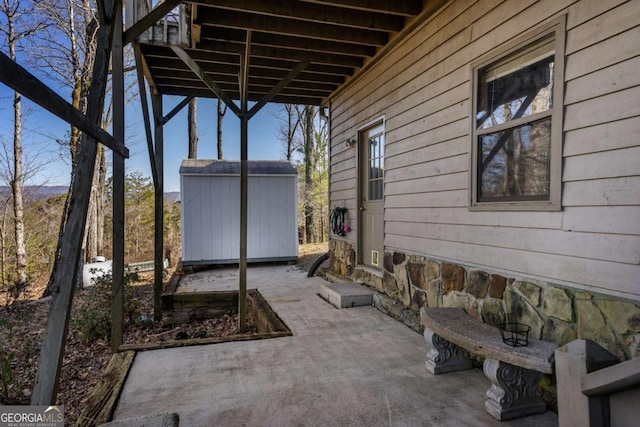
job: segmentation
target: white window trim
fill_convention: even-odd
[[[471,125],[470,135],[472,141],[469,172],[469,187],[470,191],[469,210],[488,211],[561,211],[562,174],[563,119],[564,103],[563,97],[564,91],[565,41],[566,33],[566,16],[564,14],[528,32],[524,35],[482,56],[470,64],[472,87],[472,96],[470,121]],[[554,46],[555,52],[553,101],[554,107],[550,115],[552,120],[551,142],[550,179],[550,193],[549,200],[539,201],[503,201],[481,202],[477,201],[478,191],[477,165],[478,147],[478,132],[476,124],[477,107],[478,71],[483,67],[508,56],[549,34],[554,34],[555,42]],[[536,117],[528,116],[524,121],[529,122]],[[515,123],[511,123],[508,127],[512,127]]]

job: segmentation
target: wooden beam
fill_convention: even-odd
[[[422,6],[422,0],[396,0],[392,1],[384,0],[300,0],[306,3],[314,3],[326,6],[330,5],[348,8],[361,11],[379,12],[384,13],[393,14],[401,16],[414,16],[420,13]]]
[[[154,187],[154,226],[155,224],[154,241],[154,320],[159,321],[162,317],[162,296],[163,274],[164,231],[164,185],[163,160],[164,152],[163,148],[164,144],[162,95],[153,94],[152,97],[152,102],[155,132],[155,162],[157,169],[157,183]]]
[[[258,32],[252,35],[252,46],[259,46],[303,50],[324,53],[331,53],[343,55],[359,56],[363,58],[373,56],[376,51],[376,47],[372,46],[332,40],[324,40],[309,38],[305,38],[282,34]],[[220,41],[228,43],[239,43],[244,44],[243,36],[246,31],[219,27],[202,26],[200,42],[197,47],[201,47],[209,41]]]
[[[155,71],[157,85],[162,86],[169,85],[180,86],[181,81],[186,86],[190,86],[194,84],[204,89],[208,89],[202,83],[191,71],[181,71],[161,70],[159,69]],[[286,86],[286,90],[295,89],[306,91],[316,91],[323,94],[329,94],[338,87],[338,85],[329,83],[319,82],[311,82],[299,80],[299,75]],[[249,92],[268,91],[276,85],[287,76],[282,74],[279,78],[272,77],[264,78],[260,77],[256,77],[252,69],[251,82],[249,88]],[[220,74],[209,74],[218,84],[222,88],[227,92],[237,90],[237,76],[232,76]],[[235,84],[235,88],[230,86]]]
[[[123,36],[123,43],[126,45],[134,41],[139,35],[164,17],[173,9],[181,3],[181,0],[165,0],[164,2],[159,4],[132,26],[126,30]]]
[[[242,114],[247,113],[249,85],[248,83],[249,77],[251,42],[252,34],[251,30],[246,30],[246,37],[244,45],[244,51],[240,62],[239,85],[240,97],[242,108]]]
[[[404,20],[402,16],[381,12],[358,10],[336,6],[309,3],[293,7],[285,2],[266,2],[262,0],[196,0],[195,3],[204,7],[211,6],[217,8],[248,12],[273,17],[296,19],[318,23],[324,23],[362,29],[395,32],[399,31],[404,25]],[[341,6],[340,2],[335,2]]]
[[[229,68],[224,68],[226,73],[232,73],[235,77],[238,72],[238,54],[234,53],[226,53],[220,52],[214,55],[204,50],[190,49],[186,49],[186,51],[193,60],[197,61],[200,66],[207,72],[216,70],[221,65],[225,65]],[[143,51],[145,61],[150,67],[155,68],[166,66],[166,68],[175,68],[176,64],[180,64],[179,69],[184,69],[184,63],[178,60],[171,49],[167,47],[159,46],[145,45]],[[304,74],[317,74],[340,79],[339,81],[327,80],[331,82],[344,82],[344,77],[353,74],[354,67],[330,65],[310,63]],[[294,60],[261,58],[254,55],[251,62],[252,75],[256,75],[256,69],[271,71],[272,70],[282,70],[287,71],[293,68],[300,61]],[[314,80],[318,79],[317,75]]]
[[[263,46],[253,46],[252,51],[252,57],[266,58],[269,60],[280,61],[284,60],[297,61],[307,60],[312,63],[343,67],[360,68],[363,64],[363,58],[360,56],[353,56],[322,52],[307,51],[303,49],[293,49]],[[204,40],[198,44],[199,49],[207,51],[238,54],[242,54],[244,50],[242,43],[229,43],[220,41]]]
[[[184,50],[178,47],[172,46],[171,48],[174,52],[200,79],[206,86],[238,116],[240,115],[240,110],[234,102],[227,95],[202,69]]]
[[[163,59],[147,57],[147,61],[154,70],[154,75],[158,77],[172,77],[183,78],[194,77],[193,72],[186,67],[183,62],[177,59]],[[296,77],[295,82],[306,83],[318,88],[325,87],[335,87],[343,83],[345,79],[343,75],[330,75],[312,72],[307,68]],[[293,62],[291,67],[283,68],[278,68],[274,67],[270,68],[256,66],[252,57],[251,78],[251,82],[272,80],[271,85],[275,84],[283,78],[289,70],[295,67],[297,63]],[[205,63],[200,62],[201,67],[215,82],[230,81],[237,81],[238,67],[234,65]]]
[[[338,41],[373,46],[384,46],[388,40],[388,33],[386,32],[368,30],[324,23],[307,22],[294,19],[280,18],[230,10],[207,8],[201,8],[197,17],[202,26],[215,26],[297,36],[317,39]]]
[[[125,158],[114,153],[112,161],[113,202],[112,207],[112,275],[111,340],[112,353],[117,353],[119,347],[123,342],[124,300],[124,261],[125,239]],[[115,139],[125,141],[125,120],[124,116],[125,100],[124,65],[122,35],[122,11],[115,13],[112,48],[112,90],[113,132]]]
[[[136,69],[143,117],[148,153],[151,167],[153,184],[157,186],[157,171],[155,163],[155,157],[153,145],[153,140],[149,115],[149,108],[143,68],[144,59],[141,52],[140,45],[134,42],[133,47],[136,65]]]
[[[63,120],[72,125],[96,139],[115,152],[124,157],[129,157],[129,150],[120,142],[78,110],[25,69],[14,62],[0,51],[0,81]]]
[[[60,241],[60,257],[57,261],[52,274],[53,294],[41,351],[35,385],[31,398],[31,405],[55,405],[59,380],[68,328],[75,281],[85,227],[97,154],[97,145],[88,133],[84,133],[78,148],[77,157],[78,161],[74,167],[70,188],[68,217]],[[93,83],[88,96],[87,121],[96,125],[101,122],[105,96],[111,46],[113,25],[105,24],[98,29],[96,54],[92,78]],[[118,0],[115,5],[116,11],[122,10]]]
[[[83,409],[74,427],[92,427],[110,422],[113,416],[122,390],[129,371],[135,359],[136,351],[130,350],[113,354],[105,370],[102,374],[99,381],[93,389],[86,401],[83,401]]]
[[[170,120],[178,113],[194,98],[195,98],[195,93],[192,94],[187,96],[175,107],[165,116],[164,116],[162,120],[164,125],[165,124]]]
[[[313,105],[318,106],[322,104],[324,98],[316,97],[311,97],[292,94],[284,94],[280,93],[274,98],[272,102],[277,103],[288,103],[300,105]],[[185,88],[169,87],[162,87],[162,94],[166,95],[185,96]],[[199,98],[215,98],[215,95],[210,90],[206,89],[207,90],[196,90],[196,96]],[[249,101],[259,102],[262,96],[254,96],[250,91],[249,96]],[[235,99],[239,99],[240,94],[236,92],[228,94]]]
[[[282,89],[290,83],[309,63],[306,61],[302,61],[281,81],[264,96],[263,99],[253,106],[249,112],[249,118],[253,117],[261,108],[269,102],[271,102],[276,95],[282,91]]]

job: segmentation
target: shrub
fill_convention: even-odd
[[[93,285],[89,299],[79,310],[78,315],[72,319],[72,325],[79,333],[83,342],[86,343],[92,342],[98,339],[109,340],[111,329],[111,300],[112,284],[113,280],[111,272],[107,272],[102,275],[92,279]],[[124,317],[123,322],[125,325],[134,323],[139,316],[140,304],[137,288],[131,285],[139,281],[139,277],[137,273],[133,272],[127,272],[124,277],[124,308],[123,313]]]

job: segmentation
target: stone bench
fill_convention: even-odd
[[[458,308],[432,308],[424,307],[420,310],[421,322],[425,328],[424,337],[433,348],[427,353],[426,368],[434,375],[473,368],[469,353],[485,356],[483,371],[492,384],[486,394],[485,408],[492,416],[501,421],[546,412],[546,405],[540,398],[538,384],[542,373],[550,374],[554,373],[554,350],[560,346],[554,343],[529,338],[527,346],[514,347],[504,343],[498,328],[474,319]]]

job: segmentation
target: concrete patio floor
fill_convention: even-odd
[[[317,296],[322,278],[309,278],[294,266],[252,267],[248,271],[248,288],[257,288],[294,333],[291,337],[139,352],[131,369],[113,419],[166,412],[178,412],[181,426],[468,426],[487,425],[516,426],[557,426],[557,415],[552,412],[501,423],[492,418],[484,409],[485,393],[490,384],[479,369],[434,376],[425,370],[426,343],[421,335],[371,307],[363,307],[338,310]],[[186,276],[181,291],[237,289],[237,272],[230,270],[213,270]]]

